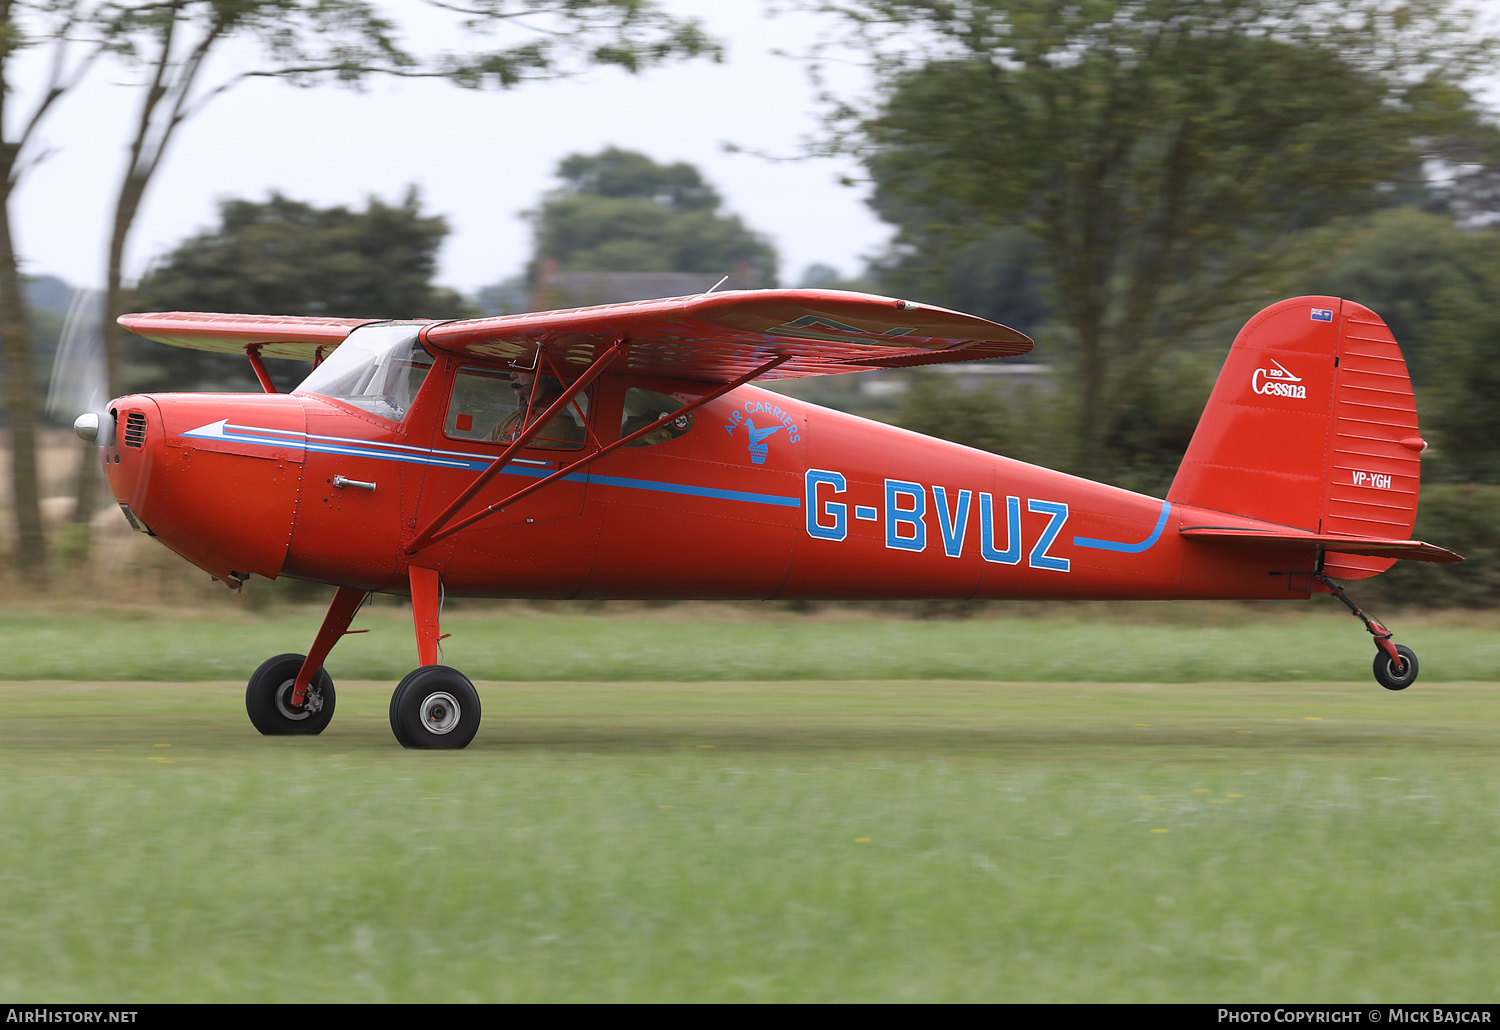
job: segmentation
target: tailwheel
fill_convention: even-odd
[[[1388,690],[1397,691],[1403,690],[1414,682],[1418,673],[1418,661],[1412,649],[1403,645],[1395,645],[1395,650],[1400,661],[1393,659],[1382,649],[1377,649],[1373,669],[1376,680]]]
[[[1418,664],[1415,654],[1409,647],[1393,644],[1391,631],[1356,605],[1346,594],[1343,588],[1319,571],[1312,573],[1350,612],[1362,622],[1375,641],[1377,648],[1373,669],[1376,680],[1386,689],[1394,691],[1404,690],[1415,681],[1418,671]]]
[[[404,678],[393,693],[390,706],[390,724],[398,742],[408,749],[463,749],[473,740],[480,722],[480,704],[477,692],[468,678],[456,670],[442,665],[428,665],[417,669]]]
[[[298,654],[282,654],[263,662],[249,680],[246,692],[246,710],[252,724],[263,735],[315,735],[321,733],[329,724],[335,709],[335,691],[331,678],[321,668],[309,686],[301,705],[292,704],[293,686],[306,657]]]

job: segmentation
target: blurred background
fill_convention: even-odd
[[[106,582],[163,600],[224,595],[223,588],[126,525],[69,425],[76,413],[46,399],[60,342],[99,340],[108,355],[109,392],[259,388],[245,362],[150,344],[113,326],[122,312],[167,309],[372,317],[468,317],[700,292],[727,274],[726,288],[817,287],[885,293],[979,314],[1031,334],[1038,346],[1022,359],[792,381],[775,388],[842,410],[1160,496],[1166,492],[1236,330],[1260,307],[1286,296],[1332,293],[1383,315],[1405,351],[1427,440],[1417,534],[1469,558],[1457,567],[1406,563],[1358,588],[1362,604],[1493,609],[1500,603],[1500,173],[1495,5],[1364,0],[1140,0],[1134,3],[679,0],[476,0],[470,4],[279,0],[124,2],[10,0],[0,50],[0,368],[0,577],[12,602],[85,596]],[[253,581],[237,605],[317,598],[307,585]],[[269,362],[285,389],[307,368]],[[949,604],[912,608],[926,615],[969,611]]]

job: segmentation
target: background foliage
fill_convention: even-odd
[[[422,214],[418,190],[411,186],[398,204],[390,204],[371,196],[361,212],[342,206],[321,208],[273,193],[264,203],[232,198],[220,204],[220,224],[185,240],[142,278],[131,302],[136,309],[386,318],[457,318],[475,313],[455,291],[433,285],[438,250],[450,228],[442,217]],[[259,387],[243,362],[228,362],[213,354],[163,346],[131,337],[129,389],[154,391],[217,388],[255,389]],[[305,364],[279,361],[276,368],[293,383],[307,373]]]
[[[719,212],[723,200],[692,165],[682,162],[660,165],[642,153],[611,147],[595,155],[574,154],[561,162],[558,172],[563,184],[530,215],[536,228],[536,259],[553,258],[566,271],[726,272],[740,263],[753,267],[762,283],[770,285],[776,282],[776,253],[768,241],[745,226],[738,216]]]

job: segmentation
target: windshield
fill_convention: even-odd
[[[433,362],[416,341],[421,325],[378,323],[357,328],[292,392],[316,394],[346,403],[387,419],[401,422]]]

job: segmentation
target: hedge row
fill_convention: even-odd
[[[1500,607],[1500,485],[1435,484],[1423,486],[1413,536],[1463,554],[1465,562],[1451,564],[1400,561],[1394,568],[1376,578],[1351,585],[1351,591],[1361,603],[1429,607]]]

